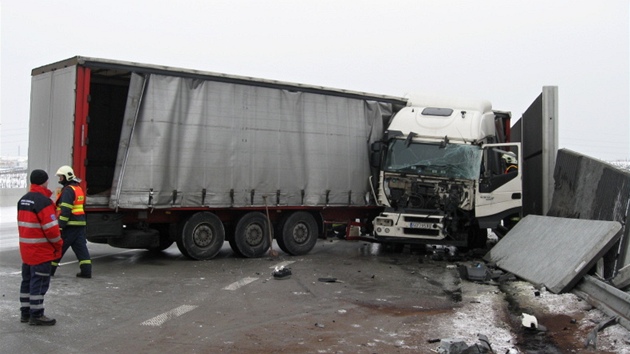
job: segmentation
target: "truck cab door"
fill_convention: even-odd
[[[481,175],[476,187],[475,204],[475,214],[480,226],[484,228],[494,228],[505,218],[511,215],[519,214],[522,206],[522,193],[521,148],[519,143],[503,143],[499,144],[487,144],[482,146],[483,152]]]

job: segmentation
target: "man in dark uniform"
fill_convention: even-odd
[[[92,278],[92,264],[89,252],[87,247],[86,232],[86,217],[84,211],[85,194],[79,184],[81,180],[76,177],[72,168],[68,166],[63,166],[58,169],[56,174],[59,178],[59,182],[63,187],[59,193],[56,203],[57,207],[57,213],[63,241],[63,247],[61,257],[52,262],[52,268],[51,275],[54,275],[61,259],[70,246],[79,261],[80,271],[76,276],[82,278]]]
[[[21,322],[27,322],[31,325],[43,325],[50,326],[55,324],[57,320],[44,316],[44,297],[50,284],[51,261],[61,256],[63,243],[60,233],[54,205],[50,197],[52,193],[48,188],[48,175],[44,170],[36,169],[30,175],[30,191],[22,197],[17,204],[18,212],[17,218],[18,222],[19,242],[22,261],[22,280],[20,288],[20,300]]]

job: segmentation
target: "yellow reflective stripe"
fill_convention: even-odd
[[[68,226],[73,225],[77,226],[86,225],[86,221],[68,221],[67,224]]]
[[[70,208],[70,210],[73,206],[72,204],[66,203],[61,203],[60,202],[59,207],[63,207]]]
[[[61,216],[59,216],[59,220],[66,221],[70,220],[69,219],[69,217]]]
[[[51,265],[56,267],[60,265],[59,264],[58,262],[53,262],[55,261],[51,262]]]
[[[80,265],[87,264],[92,264],[91,260],[83,260],[79,262]]]

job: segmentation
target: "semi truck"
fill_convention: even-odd
[[[260,257],[268,251],[274,239],[282,251],[294,256],[308,253],[331,224],[363,225],[373,241],[389,243],[438,243],[466,246],[480,245],[486,228],[502,227],[513,215],[518,214],[521,171],[509,180],[498,172],[506,156],[520,159],[518,144],[501,145],[509,131],[509,113],[492,111],[489,103],[468,103],[400,97],[133,62],[78,56],[32,69],[28,168],[55,171],[64,164],[72,167],[86,193],[87,237],[90,242],[106,243],[114,247],[163,250],[175,243],[183,256],[200,261],[214,258],[226,242],[239,257]]]
[[[522,204],[522,181],[520,143],[510,143],[510,112],[493,111],[490,102],[483,100],[457,99],[415,95],[408,97],[407,106],[398,111],[392,118],[381,140],[372,144],[372,165],[378,169],[377,203],[385,208],[373,221],[375,238],[381,242],[396,243],[444,244],[468,248],[485,247],[489,228],[501,236],[519,220]]]
[[[246,257],[259,257],[268,251],[274,238],[281,249],[292,256],[309,253],[328,225],[358,220],[369,223],[381,210],[371,196],[369,153],[371,144],[382,138],[384,126],[395,113],[407,104],[404,98],[141,63],[77,56],[32,69],[32,82],[28,162],[30,170],[37,168],[55,171],[64,164],[72,167],[86,193],[87,238],[90,242],[105,243],[115,247],[163,250],[175,243],[183,255],[198,261],[214,258],[227,240],[235,254]]]

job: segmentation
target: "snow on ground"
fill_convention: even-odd
[[[436,333],[440,339],[451,338],[463,340],[468,346],[479,342],[479,334],[486,335],[495,353],[519,353],[513,348],[517,338],[512,331],[509,324],[504,321],[505,316],[504,311],[506,306],[503,294],[495,287],[486,285],[484,290],[476,284],[463,281],[462,286],[462,307],[456,309],[454,313],[446,315],[444,319],[433,321],[436,325]]]
[[[478,296],[468,305],[456,311],[453,317],[446,327],[450,326],[452,332],[451,338],[464,338],[467,344],[471,345],[478,342],[478,334],[486,335],[491,343],[493,350],[497,353],[505,353],[514,348],[515,337],[511,330],[509,324],[505,323],[503,314],[504,302],[502,294],[497,292]]]
[[[422,328],[421,331],[429,331],[431,337],[442,339],[449,338],[463,340],[468,346],[479,342],[478,334],[487,336],[494,353],[522,353],[517,347],[518,338],[508,322],[513,314],[508,313],[508,305],[505,294],[495,285],[485,285],[462,281],[462,305],[452,313],[437,315],[430,329]],[[597,333],[596,349],[592,347],[585,348],[586,334],[590,333],[597,325],[610,317],[588,304],[573,293],[553,294],[544,289],[538,290],[531,283],[524,281],[509,282],[509,291],[519,302],[520,307],[524,309],[536,309],[535,313],[544,313],[548,319],[556,315],[563,315],[579,319],[573,329],[568,324],[568,336],[580,352],[594,353],[603,351],[611,353],[630,354],[630,331],[618,324],[612,325]],[[439,343],[435,343],[435,349],[439,348]],[[540,319],[538,324],[545,326]],[[540,296],[534,296],[538,292]]]
[[[573,293],[554,294],[543,288],[539,290],[534,287],[531,283],[523,281],[519,281],[510,283],[511,289],[516,290],[522,308],[535,308],[549,315],[564,315],[573,316],[584,315],[578,322],[579,333],[590,332],[598,324],[606,320],[610,317],[601,311],[593,307]],[[597,336],[597,350],[617,353],[622,354],[630,354],[630,331],[617,323],[600,331]],[[587,338],[577,338],[577,340],[586,341]],[[532,296],[537,290],[539,296]]]

